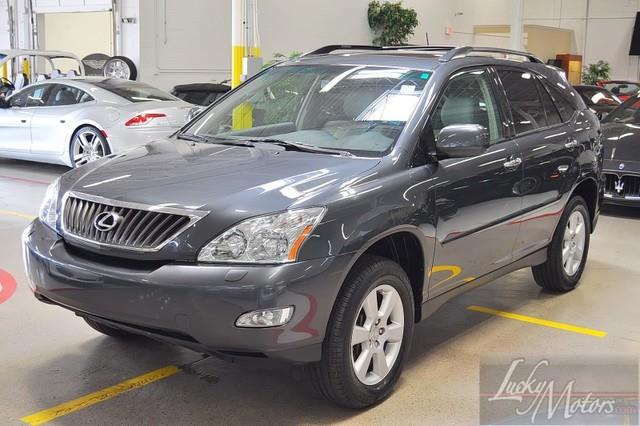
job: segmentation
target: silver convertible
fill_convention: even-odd
[[[184,124],[192,105],[154,87],[141,83],[127,80],[83,77],[60,80],[49,80],[31,85],[5,99],[0,99],[0,157],[4,157],[67,165],[77,167],[112,153],[116,153],[170,135]]]

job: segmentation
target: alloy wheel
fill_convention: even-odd
[[[79,167],[97,159],[104,157],[106,153],[106,148],[100,136],[96,130],[88,129],[84,129],[77,133],[74,138],[73,149],[73,159],[75,167]]]
[[[129,80],[131,76],[131,71],[129,65],[123,61],[119,59],[108,61],[105,67],[104,74],[107,77]]]
[[[562,247],[562,259],[564,271],[570,276],[575,275],[578,271],[582,262],[584,252],[586,237],[586,229],[583,214],[579,211],[574,211],[570,216],[565,230]]]
[[[367,295],[359,308],[353,328],[351,340],[351,357],[353,369],[359,381],[366,385],[374,385],[382,381],[389,373],[396,363],[401,349],[404,331],[404,309],[402,300],[397,290],[389,285],[380,285],[374,289]]]

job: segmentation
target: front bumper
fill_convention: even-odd
[[[279,265],[248,266],[146,263],[100,258],[70,246],[56,233],[36,220],[24,231],[23,242],[25,265],[30,284],[38,299],[62,306],[77,313],[112,326],[204,352],[272,358],[295,362],[312,362],[320,359],[322,342],[331,311],[351,259],[350,255]],[[235,322],[239,315],[249,311],[294,305],[295,311],[289,323],[280,327],[257,329],[237,328]]]

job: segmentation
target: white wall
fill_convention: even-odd
[[[0,49],[9,49],[10,45],[9,28],[8,5],[7,0],[0,0]]]
[[[122,53],[132,58],[139,66],[142,79],[167,89],[178,83],[193,81],[217,81],[229,78],[231,53],[230,0],[119,0],[121,17],[135,18],[136,23],[119,23]],[[585,64],[604,59],[612,64],[614,78],[640,79],[638,58],[627,56],[636,11],[640,10],[640,0],[525,0],[524,23],[571,29],[575,32],[570,53],[583,54]],[[277,52],[287,54],[293,51],[308,51],[322,45],[336,43],[371,43],[372,35],[368,27],[366,15],[368,0],[260,0],[258,5],[263,54],[266,62]],[[508,35],[501,34],[477,36],[473,34],[473,25],[510,24],[512,0],[404,0],[403,4],[417,10],[420,24],[410,42],[423,44],[428,30],[431,44],[465,44],[509,47]],[[28,20],[24,12],[26,0],[0,0],[0,5],[7,1],[16,2],[20,23],[19,41],[21,46],[28,46]],[[0,47],[7,36],[0,15]],[[447,37],[443,31],[446,25],[453,27],[454,33]]]

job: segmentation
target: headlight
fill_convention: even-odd
[[[203,262],[273,263],[283,263],[292,262],[296,260],[300,248],[324,215],[325,209],[321,207],[306,209],[292,210],[281,213],[253,218],[246,220],[224,232],[202,248],[198,256],[198,261]]]
[[[56,230],[57,216],[57,204],[60,186],[60,177],[50,184],[46,191],[39,213],[39,218],[41,222]]]

